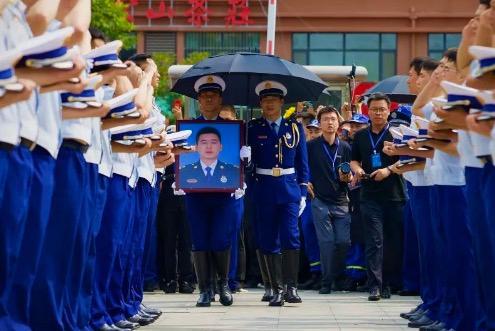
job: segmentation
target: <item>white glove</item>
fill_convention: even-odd
[[[299,218],[302,214],[306,206],[306,197],[302,197],[300,203],[298,216]]]
[[[181,189],[178,189],[177,191],[175,182],[173,182],[171,186],[173,188],[173,192],[175,196],[183,196],[187,194]]]
[[[243,188],[239,188],[235,190],[235,192],[231,194],[231,197],[235,197],[236,201],[237,200],[241,198],[245,195],[245,190],[247,187],[246,183],[243,183]]]
[[[249,146],[242,146],[240,150],[240,159],[242,160],[246,158],[248,163],[251,161],[251,147]]]

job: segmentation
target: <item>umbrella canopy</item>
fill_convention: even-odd
[[[400,103],[413,103],[416,97],[415,95],[409,93],[408,85],[407,84],[408,76],[404,75],[396,75],[383,80],[378,83],[365,93],[365,97],[373,93],[381,92],[389,96],[392,101]]]
[[[174,85],[171,91],[185,95],[192,98],[198,98],[194,86],[196,80],[205,75],[218,75],[226,82],[226,88],[222,95],[224,104],[252,106],[259,106],[259,97],[255,92],[255,88],[261,81],[272,80],[280,82],[287,88],[286,103],[309,100],[316,100],[327,86],[319,77],[302,66],[275,56],[255,53],[237,53],[210,57],[198,63],[185,72],[182,76]]]

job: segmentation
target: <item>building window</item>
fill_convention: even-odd
[[[191,52],[208,52],[210,56],[226,53],[238,52],[241,51],[259,53],[260,51],[259,45],[260,39],[259,33],[250,33],[210,32],[200,33],[202,32],[193,32],[189,33],[186,33],[185,40],[185,54],[186,58]]]
[[[458,47],[460,43],[461,39],[461,33],[430,33],[428,36],[428,45],[429,57],[439,60],[443,57],[443,53],[448,49],[454,47]]]
[[[354,64],[366,67],[368,71],[368,79],[371,81],[377,81],[392,76],[396,74],[397,40],[396,34],[390,33],[293,33],[293,46],[292,57],[294,62],[305,65],[350,65]]]
[[[144,34],[145,40],[145,53],[150,54],[156,52],[161,52],[176,53],[176,33],[172,32],[148,32]]]

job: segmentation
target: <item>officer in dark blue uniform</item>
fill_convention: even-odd
[[[264,117],[250,122],[248,128],[248,144],[252,150],[252,167],[255,177],[253,191],[253,199],[256,205],[263,205],[256,212],[254,228],[259,246],[265,260],[274,297],[270,300],[269,306],[282,306],[285,301],[292,303],[298,303],[302,301],[297,292],[297,280],[300,243],[298,225],[298,218],[306,206],[307,186],[309,175],[306,144],[303,127],[293,119],[284,119],[281,115],[281,110],[287,90],[281,83],[273,81],[265,81],[256,86],[256,92],[260,97],[260,102]]]
[[[216,270],[221,304],[227,306],[233,303],[232,295],[228,286],[228,277],[231,243],[237,215],[238,204],[235,197],[230,193],[189,193],[185,195],[186,211],[186,216],[190,226],[192,243],[193,259],[197,275],[200,295],[196,305],[200,307],[208,307],[213,299],[211,291],[213,286],[210,275],[211,270]],[[195,84],[195,90],[197,91],[201,114],[198,120],[222,120],[219,116],[222,103],[221,95],[225,88],[225,82],[220,77],[208,75],[200,78]]]
[[[200,160],[194,163],[186,165],[181,168],[181,174],[180,179],[181,183],[181,187],[196,188],[220,188],[231,187],[233,183],[240,183],[238,166],[226,163],[218,159],[219,154],[222,149],[222,141],[220,132],[215,127],[203,127],[196,135],[196,151],[198,152]]]

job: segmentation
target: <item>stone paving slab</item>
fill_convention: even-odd
[[[155,323],[139,330],[164,330],[171,331],[202,330],[206,331],[217,330],[305,330],[313,331],[324,330],[358,331],[389,330],[407,330],[407,321],[399,317],[400,312],[408,311],[419,303],[418,297],[404,297],[394,296],[389,300],[382,300],[378,302],[368,302],[366,293],[350,293],[336,292],[329,295],[320,295],[313,291],[299,291],[303,300],[303,304],[286,304],[283,308],[271,307],[259,301],[262,295],[262,291],[257,289],[250,289],[248,293],[235,294],[233,306],[225,307],[218,302],[212,304],[210,308],[195,308],[196,294],[166,294],[162,292],[146,293],[144,302],[149,306],[162,309],[164,313]]]

